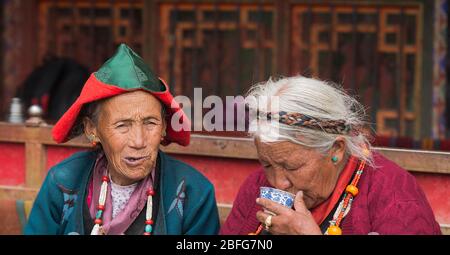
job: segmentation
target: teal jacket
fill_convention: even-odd
[[[158,212],[153,233],[156,235],[160,234],[180,235],[185,234],[194,235],[217,234],[219,229],[219,220],[213,185],[200,173],[190,166],[167,155],[160,150],[159,154],[160,178],[159,188],[160,192]],[[84,219],[83,212],[85,204],[86,190],[96,158],[97,152],[79,152],[61,162],[50,170],[41,188],[35,201],[27,224],[25,228],[25,234],[47,234],[51,235],[66,234],[90,234],[91,229],[84,229]]]

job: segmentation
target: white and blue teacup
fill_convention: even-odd
[[[291,208],[293,207],[295,196],[294,194],[281,190],[270,187],[260,187],[260,198],[265,198],[280,204],[286,207]]]

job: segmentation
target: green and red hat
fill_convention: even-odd
[[[121,44],[113,57],[106,61],[98,71],[93,73],[85,83],[80,95],[70,108],[64,114],[55,125],[52,131],[53,139],[58,143],[64,143],[69,139],[69,135],[76,122],[82,108],[86,104],[96,101],[132,91],[139,90],[144,90],[156,97],[166,109],[166,121],[167,125],[165,138],[162,144],[165,145],[174,142],[184,146],[188,145],[190,141],[190,134],[189,130],[190,124],[189,120],[178,104],[173,98],[166,83],[161,79],[156,77],[140,56],[139,56],[125,44]],[[171,119],[174,114],[177,114],[177,118],[182,126],[181,131],[174,130],[171,124]]]

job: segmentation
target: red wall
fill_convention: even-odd
[[[239,188],[249,174],[254,171],[259,167],[259,163],[254,160],[233,159],[206,157],[191,156],[179,155],[171,155],[176,158],[185,162],[193,166],[205,175],[214,185],[216,193],[216,198],[219,203],[232,203],[237,193]]]
[[[425,194],[433,209],[436,219],[439,223],[443,223],[450,224],[450,175],[438,174],[413,173],[422,189],[425,191]]]
[[[78,148],[54,146],[47,146],[47,159],[46,166],[47,170],[48,170],[55,165],[60,162],[67,158],[74,153],[79,151],[83,151],[83,149]]]
[[[6,143],[0,143],[0,185],[11,185],[16,186],[25,184],[25,148],[24,144]]]
[[[248,175],[259,167],[257,160],[217,158],[201,156],[171,155],[193,166],[205,175],[215,186],[217,201],[220,203],[232,203],[237,193],[240,186]],[[450,224],[450,175],[437,174],[413,173],[426,195],[434,211],[436,218],[439,223],[443,223]],[[0,185],[22,185],[25,181],[25,150],[23,145],[10,143],[0,143]],[[48,169],[80,149],[67,147],[55,147],[49,146],[47,150],[47,160],[46,164]]]

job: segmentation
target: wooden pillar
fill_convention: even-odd
[[[25,181],[26,187],[31,188],[38,188],[41,186],[43,178],[45,177],[45,173],[46,153],[44,145],[40,143],[32,141],[34,142],[26,142],[25,146],[26,164],[26,170]]]

